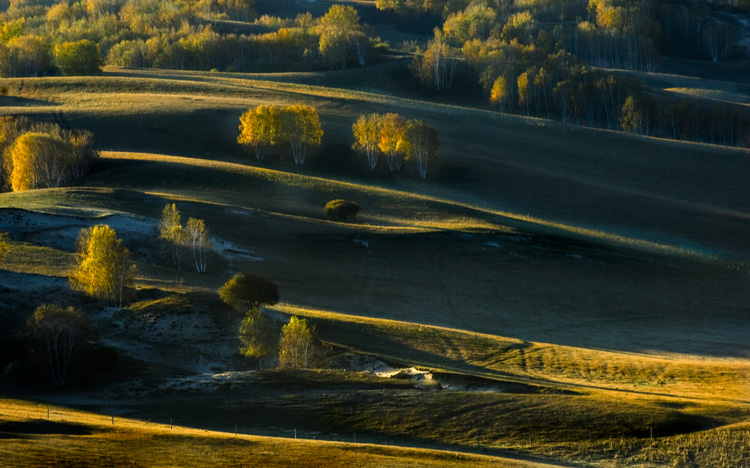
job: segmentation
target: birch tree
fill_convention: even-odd
[[[73,307],[63,308],[59,305],[45,304],[37,308],[26,324],[27,329],[32,337],[38,341],[42,349],[46,350],[46,364],[56,386],[61,387],[65,385],[72,361],[78,349],[89,331],[84,314]]]
[[[277,343],[272,322],[263,312],[260,308],[254,307],[247,312],[240,325],[238,332],[238,337],[241,343],[239,349],[240,353],[244,356],[253,359],[258,359],[272,354]]]
[[[408,159],[414,160],[417,166],[417,171],[422,179],[426,178],[428,168],[436,163],[439,144],[437,134],[433,128],[419,120],[410,120],[407,125],[399,145]]]
[[[508,88],[508,84],[506,79],[503,75],[499,75],[493,83],[490,93],[490,103],[499,107],[500,112],[504,112],[505,108],[508,103],[510,93]]]
[[[281,137],[280,132],[280,107],[273,105],[261,105],[247,111],[240,117],[240,134],[237,139],[238,143],[244,146],[249,150],[253,150],[257,159],[262,160],[271,152],[273,148],[279,141]]]
[[[174,203],[165,205],[159,224],[159,232],[160,238],[168,242],[172,253],[173,263],[177,268],[181,270],[181,256],[182,248],[185,242],[185,232],[181,223],[181,216]]]
[[[300,104],[296,104],[291,106],[283,107],[280,114],[280,134],[289,141],[292,154],[295,164],[304,164],[308,147],[312,145],[320,145],[323,132],[317,111],[314,107]]]
[[[104,306],[117,306],[122,307],[125,289],[131,285],[137,270],[131,259],[130,251],[125,247],[112,228],[106,225],[98,225],[87,229],[82,229],[77,240],[76,257],[76,265],[70,276],[71,287],[99,299]]]
[[[393,113],[388,113],[383,116],[378,146],[380,150],[386,157],[388,167],[391,172],[399,171],[403,163],[403,156],[400,152],[399,147],[399,141],[401,141],[406,124],[405,119],[400,115]]]
[[[363,152],[367,158],[369,167],[371,171],[375,169],[380,153],[379,145],[381,132],[383,125],[383,116],[379,114],[372,114],[368,115],[360,115],[356,122],[352,125],[352,130],[355,138],[355,142],[352,149]]]
[[[316,351],[314,333],[314,328],[308,325],[306,320],[292,316],[288,324],[284,325],[281,331],[281,337],[279,345],[279,359],[281,367],[294,368],[309,368],[313,365]]]
[[[206,258],[210,250],[212,245],[209,237],[208,230],[203,219],[189,218],[185,230],[185,240],[192,250],[195,268],[200,273],[205,273],[207,267]]]
[[[359,14],[353,7],[335,4],[329,10],[321,19],[319,29],[320,36],[319,47],[320,54],[327,60],[332,67],[339,69],[345,69],[353,47],[357,47],[359,51],[358,59],[363,66],[366,61],[363,57],[365,41],[365,35],[361,25]]]
[[[451,47],[447,42],[442,32],[436,29],[434,39],[428,42],[428,46],[421,56],[416,56],[410,67],[412,71],[425,85],[434,87],[437,92],[451,87],[453,83],[459,60],[459,51]]]
[[[39,188],[59,187],[72,177],[71,162],[72,149],[69,143],[55,135],[38,132],[28,132],[16,139],[11,150],[12,170],[10,175],[12,191],[22,191]]]

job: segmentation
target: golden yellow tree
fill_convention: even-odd
[[[319,49],[321,56],[334,68],[345,69],[353,48],[357,43],[362,44],[364,35],[357,10],[353,6],[332,5],[328,12],[322,17],[318,28],[320,36]]]
[[[379,146],[381,129],[383,125],[383,116],[379,114],[372,114],[368,115],[360,115],[356,122],[352,125],[352,130],[355,138],[355,142],[352,149],[363,152],[367,158],[370,170],[375,170],[380,152]]]
[[[159,224],[159,228],[160,238],[166,240],[170,245],[170,249],[172,252],[173,262],[176,267],[181,270],[181,253],[185,238],[185,232],[181,224],[181,216],[174,203],[168,204],[164,207]]]
[[[309,368],[313,366],[316,351],[314,335],[314,328],[309,326],[306,320],[293,316],[288,323],[282,327],[279,345],[279,362],[282,367],[299,368]]]
[[[319,145],[323,136],[323,132],[317,111],[315,107],[299,104],[281,108],[281,135],[289,141],[292,154],[295,164],[304,164],[308,146]]]
[[[237,139],[238,143],[244,146],[249,150],[253,150],[258,160],[262,160],[271,152],[273,148],[280,141],[280,107],[273,105],[261,105],[245,112],[240,118],[240,134]]]
[[[399,151],[398,145],[402,137],[406,122],[404,118],[397,114],[393,113],[388,113],[383,116],[378,146],[379,148],[386,157],[387,164],[391,172],[397,171],[401,169],[403,162],[403,156]]]
[[[86,229],[82,229],[77,242],[76,265],[70,276],[71,287],[76,290],[82,291],[98,299],[106,306],[122,305],[126,287],[130,286],[136,273],[136,267],[132,264],[130,251],[125,247],[112,228],[106,225],[99,225]]]
[[[53,52],[56,65],[60,68],[64,75],[93,75],[100,72],[103,61],[99,44],[93,42],[87,39],[83,39],[75,42],[65,42],[55,45]]]
[[[495,79],[490,92],[490,103],[498,106],[501,112],[503,112],[508,101],[509,93],[508,84],[506,79],[502,74]]]
[[[70,143],[55,135],[38,132],[28,132],[17,138],[11,149],[10,158],[12,162],[12,171],[10,175],[11,186],[13,191],[20,191],[41,188],[58,187],[64,183],[72,177],[71,164],[72,149]]]

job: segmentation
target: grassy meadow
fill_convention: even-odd
[[[82,301],[101,338],[123,356],[110,382],[93,389],[39,392],[22,402],[23,389],[8,388],[17,399],[0,401],[0,466],[487,466],[510,467],[583,466],[750,467],[750,328],[748,276],[750,217],[750,153],[746,150],[660,140],[499,113],[455,98],[421,100],[392,90],[406,61],[341,72],[264,75],[106,69],[102,76],[6,79],[10,95],[0,98],[0,113],[42,119],[95,132],[102,154],[77,186],[0,195],[0,212],[45,214],[44,224],[2,224],[14,236],[0,274],[8,323],[21,324],[41,299],[76,300],[64,284],[78,228],[100,222],[119,223],[139,269],[133,304],[116,312]],[[216,297],[215,290],[238,270],[262,274],[279,282],[282,302],[267,311],[279,326],[293,314],[313,322],[332,365],[317,371],[254,370],[236,354],[238,318]],[[351,124],[360,113],[393,112],[424,120],[437,129],[441,142],[439,163],[423,182],[413,173],[371,172],[351,148]],[[275,159],[260,162],[236,145],[240,113],[253,105],[297,102],[317,106],[325,132],[321,147],[303,167]],[[156,241],[156,221],[165,203],[176,203],[184,217],[204,218],[214,238],[230,246],[210,258],[207,274],[172,269]],[[331,222],[323,217],[323,205],[335,197],[356,200],[364,209],[355,223]],[[429,373],[431,378],[384,378],[367,372],[372,361]],[[693,88],[668,74],[654,78],[653,86]],[[291,440],[296,429],[305,440]],[[47,402],[56,405],[47,419]]]

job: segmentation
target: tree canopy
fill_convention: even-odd
[[[90,164],[99,155],[94,147],[94,138],[92,133],[85,130],[70,131],[61,129],[58,125],[49,123],[36,123],[25,118],[1,117],[0,122],[0,150],[2,150],[2,164],[0,168],[0,180],[3,189],[19,191],[40,188],[58,187],[85,174]]]
[[[356,10],[351,6],[334,4],[320,20],[319,33],[320,31],[319,49],[322,56],[333,68],[345,69],[349,60],[353,55],[353,51],[360,50],[359,57],[362,65],[361,49],[367,43],[363,29],[359,23],[360,17]]]
[[[253,150],[258,160],[263,160],[267,155],[271,153],[275,145],[279,143],[281,136],[280,107],[273,105],[260,105],[246,111],[240,118],[240,134],[237,139],[238,143],[242,144],[247,148]]]
[[[29,132],[19,137],[15,142],[11,150],[10,157],[12,161],[11,184],[13,191],[22,191],[39,188],[59,187],[72,177],[71,164],[72,146],[57,135],[37,132]]]
[[[279,346],[279,362],[282,367],[293,368],[309,368],[313,366],[315,361],[316,347],[314,328],[308,325],[306,319],[300,319],[296,316],[292,316],[287,324],[282,328]]]
[[[204,220],[193,218],[189,218],[184,230],[184,242],[191,248],[195,267],[199,273],[205,273],[207,268],[207,257],[212,247],[212,243],[209,237],[209,232]]]
[[[53,52],[55,64],[59,67],[63,74],[67,76],[74,75],[93,75],[100,72],[103,61],[99,44],[97,44],[88,39],[82,39],[74,42],[65,42],[55,45]]]
[[[181,216],[174,203],[165,205],[159,224],[159,237],[168,242],[172,253],[173,263],[178,269],[181,269],[181,255],[182,247],[185,242],[185,232],[181,223]]]
[[[295,164],[304,164],[308,147],[320,144],[323,132],[317,111],[314,107],[300,104],[295,104],[290,106],[267,106],[263,105],[247,110],[240,118],[239,134],[237,141],[248,149],[254,151],[257,159],[261,160],[274,150],[280,152],[282,142],[287,142]]]
[[[257,359],[268,356],[273,354],[277,345],[276,336],[270,319],[259,308],[255,307],[248,310],[239,327],[238,336],[241,344],[239,350],[242,355],[251,359]]]
[[[363,152],[367,158],[370,170],[375,170],[380,152],[379,144],[381,131],[383,124],[383,116],[379,114],[370,114],[368,115],[360,115],[352,127],[355,140],[353,145],[353,149]]]
[[[436,163],[439,144],[437,134],[434,129],[425,123],[419,120],[410,120],[407,125],[402,138],[399,143],[401,151],[405,154],[407,159],[412,160],[416,163],[418,173],[422,179],[426,178],[428,168]]]
[[[77,241],[76,265],[70,276],[71,287],[76,290],[82,291],[89,295],[98,299],[106,306],[116,305],[122,307],[125,289],[132,284],[136,271],[136,266],[132,264],[130,251],[125,247],[112,228],[106,225],[99,225],[86,229],[82,229]]]
[[[372,171],[376,168],[379,151],[384,154],[389,170],[393,172],[400,170],[405,159],[414,162],[418,173],[421,178],[426,178],[428,167],[434,166],[437,160],[437,154],[439,143],[436,130],[420,120],[407,120],[395,113],[360,115],[352,128],[355,140],[353,148],[363,151],[368,157],[368,165]]]
[[[222,286],[219,290],[219,296],[224,302],[238,310],[245,310],[259,307],[265,305],[272,305],[278,303],[280,296],[278,285],[272,280],[262,276],[249,273],[237,273]]]
[[[354,219],[361,210],[361,207],[358,203],[341,199],[336,199],[328,202],[325,207],[324,210],[327,219],[337,221],[349,221]]]
[[[323,132],[317,111],[315,107],[299,104],[294,105],[281,108],[280,123],[280,134],[288,140],[295,164],[304,164],[308,146],[319,145],[323,136]]]
[[[55,304],[43,304],[37,308],[27,322],[26,327],[30,335],[38,342],[46,357],[45,361],[56,386],[64,386],[74,357],[80,345],[85,339],[90,330],[85,317],[81,311],[72,307],[64,308]]]

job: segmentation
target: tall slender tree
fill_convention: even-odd
[[[86,293],[98,299],[106,306],[116,305],[122,307],[125,289],[131,285],[137,270],[131,259],[130,251],[125,247],[112,228],[106,225],[99,225],[86,229],[82,229],[77,241],[76,266],[70,276],[71,286],[75,289]]]
[[[352,129],[355,139],[353,146],[355,150],[361,151],[366,155],[370,170],[374,170],[377,164],[380,152],[379,144],[381,131],[383,126],[383,116],[379,114],[371,114],[369,115],[360,115],[356,122],[353,124]]]
[[[185,228],[185,237],[187,244],[191,247],[193,255],[194,262],[196,269],[199,273],[205,273],[207,266],[207,262],[206,258],[211,248],[212,244],[209,238],[208,228],[207,228],[203,219],[189,218]]]
[[[185,242],[185,232],[181,223],[181,216],[174,203],[165,205],[159,224],[159,228],[160,238],[168,242],[172,255],[174,266],[181,270],[181,254],[183,246]]]
[[[26,328],[30,334],[39,344],[42,349],[46,350],[46,363],[56,386],[64,386],[66,382],[72,361],[78,349],[90,330],[87,324],[84,314],[79,310],[72,307],[64,308],[55,304],[43,304],[37,308],[26,324]]]
[[[281,329],[281,337],[279,345],[279,362],[282,367],[299,368],[310,368],[314,362],[316,348],[314,334],[314,327],[309,326],[306,320],[293,316],[287,324]]]
[[[295,164],[304,164],[308,147],[314,145],[320,145],[323,132],[317,111],[314,107],[300,104],[297,104],[281,108],[280,121],[281,133],[289,142],[292,154]]]
[[[391,172],[399,171],[403,163],[403,155],[400,151],[399,146],[399,141],[401,141],[406,124],[406,120],[400,115],[393,113],[388,113],[383,116],[378,147],[386,157],[388,167]]]
[[[433,166],[436,162],[439,143],[436,131],[431,127],[425,123],[419,120],[410,120],[407,125],[399,145],[408,159],[412,160],[416,163],[418,172],[421,178],[426,178],[428,167]]]

